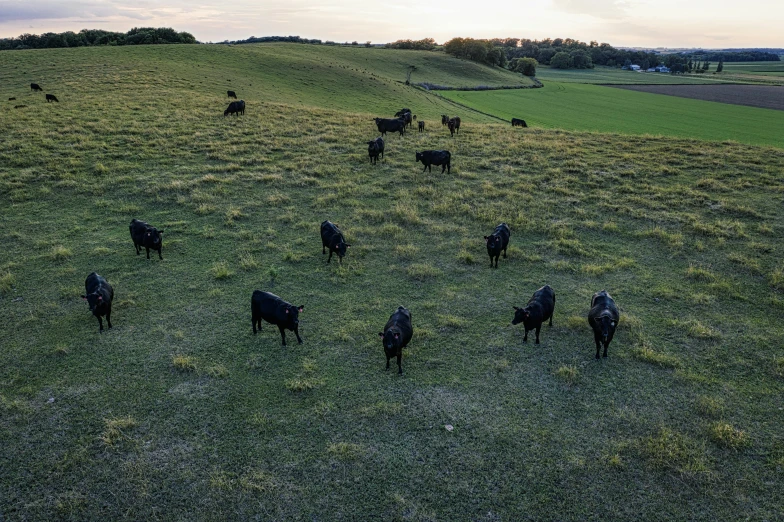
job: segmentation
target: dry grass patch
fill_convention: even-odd
[[[72,251],[69,249],[61,245],[53,247],[50,253],[50,258],[54,261],[63,261],[69,259],[72,255]]]
[[[195,358],[190,356],[182,355],[177,354],[172,356],[172,367],[176,370],[183,373],[192,372],[196,371],[196,363]]]
[[[228,264],[223,261],[213,264],[209,272],[214,278],[218,280],[222,280],[230,278],[234,273],[230,270]]]
[[[700,396],[697,401],[696,408],[700,415],[712,418],[718,418],[724,413],[724,405],[722,401],[712,397]]]
[[[632,353],[635,358],[646,363],[665,368],[676,368],[680,366],[681,362],[677,357],[673,355],[655,351],[644,342],[643,345],[633,350]]]
[[[657,434],[642,439],[638,442],[637,447],[640,453],[654,468],[673,470],[688,476],[694,476],[701,473],[709,472],[704,449],[686,436],[663,426]]]
[[[11,292],[13,286],[16,282],[15,276],[9,271],[3,274],[0,278],[0,295],[6,295]]]
[[[578,380],[579,376],[579,372],[576,366],[570,365],[561,365],[553,374],[567,384],[571,386],[576,384]]]
[[[728,423],[721,421],[712,424],[709,431],[711,440],[719,446],[737,451],[750,445],[750,440],[744,431],[737,429]]]
[[[405,270],[409,277],[418,281],[423,281],[436,278],[442,275],[442,271],[439,269],[428,263],[414,263]]]
[[[129,416],[117,419],[104,419],[105,428],[99,439],[107,446],[113,446],[122,439],[132,440],[126,434],[125,432],[137,426],[137,422],[132,417]]]
[[[690,265],[686,272],[686,277],[692,280],[702,282],[713,282],[717,280],[718,276],[707,269],[698,266]]]
[[[327,448],[327,452],[331,455],[340,460],[353,460],[359,458],[364,452],[364,448],[357,444],[342,442],[330,444]]]

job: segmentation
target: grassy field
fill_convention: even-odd
[[[30,94],[29,83],[40,83],[45,90],[73,103],[73,97],[103,89],[109,95],[117,86],[136,87],[142,92],[133,101],[143,102],[166,93],[179,97],[210,93],[215,97],[209,101],[222,111],[226,90],[232,89],[248,102],[266,101],[372,113],[389,117],[402,106],[417,106],[420,116],[440,120],[440,114],[455,109],[450,104],[404,85],[407,64],[418,66],[411,81],[457,86],[530,84],[530,80],[508,71],[453,58],[443,53],[291,44],[255,44],[234,46],[213,45],[158,47],[147,49],[80,48],[10,53],[0,55],[0,100],[12,107]],[[17,101],[8,104],[7,97],[16,97]],[[488,120],[477,115],[479,122]]]
[[[738,74],[747,74],[757,76],[771,76],[784,77],[784,61],[776,62],[728,62],[724,64],[723,71],[727,73]]]
[[[681,74],[675,75],[664,73],[653,73],[629,71],[614,67],[597,66],[592,69],[558,69],[540,65],[537,68],[537,78],[544,82],[552,81],[562,83],[603,84],[708,84],[725,83],[730,81],[714,75]]]
[[[771,109],[764,109],[615,89],[596,85],[548,82],[543,89],[473,92],[442,92],[443,96],[467,106],[508,121],[513,117],[525,119],[529,126],[540,128],[555,128],[584,131],[611,132],[623,134],[646,134],[696,138],[706,140],[732,140],[744,143],[784,147],[784,136],[780,131],[784,126],[784,112]]]
[[[774,520],[784,518],[784,409],[784,278],[782,149],[693,140],[529,129],[469,121],[454,140],[439,125],[424,134],[388,137],[386,160],[371,167],[363,142],[376,135],[371,109],[358,110],[353,71],[330,101],[340,110],[317,106],[326,87],[314,83],[303,93],[249,66],[249,81],[228,57],[237,49],[205,46],[0,53],[3,94],[33,80],[62,86],[57,106],[25,93],[27,109],[0,108],[0,238],[0,314],[0,518],[7,520],[521,520]],[[249,302],[253,289],[269,290],[306,308],[300,317],[304,344],[282,348],[276,327],[252,336]],[[514,309],[546,282],[558,293],[553,327],[543,327],[541,345],[522,344],[522,330],[509,325]],[[585,316],[592,293],[605,287],[623,311],[609,358],[598,362]],[[411,309],[415,333],[403,359],[404,377],[385,371],[378,331],[401,303]],[[95,269],[115,286],[114,328],[101,335],[80,296],[86,275]],[[136,256],[126,227],[133,216],[165,228],[163,261]],[[317,225],[326,218],[340,224],[352,249],[342,265],[324,263]],[[504,220],[512,229],[509,257],[490,270],[482,237]],[[252,83],[245,117],[222,118],[224,80]],[[453,152],[452,176],[422,173],[413,151],[445,147]],[[439,105],[401,88],[372,108],[410,105],[417,113],[432,114]]]

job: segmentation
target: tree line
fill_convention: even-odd
[[[194,36],[187,32],[178,32],[171,28],[134,28],[125,33],[108,31],[97,29],[84,29],[77,33],[70,31],[61,33],[23,34],[17,37],[0,39],[0,50],[33,49],[73,47],[108,45],[135,45],[158,44],[192,44],[197,42]]]

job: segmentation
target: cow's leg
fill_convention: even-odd
[[[303,341],[299,334],[298,328],[298,324],[296,327],[295,325],[294,331],[297,338],[299,344],[303,344]]]
[[[442,166],[442,175],[445,172],[446,168],[446,164]]]
[[[99,322],[99,333],[102,333],[103,331],[103,324],[102,319],[101,317],[96,315],[97,318]]]
[[[608,357],[608,353],[607,352],[609,344],[609,342],[606,342],[604,345],[603,357],[605,358]]]
[[[447,173],[450,174],[451,174],[451,163],[447,163]]]
[[[161,260],[163,259],[162,254],[162,248],[160,248],[158,249],[159,259]]]
[[[503,256],[506,260],[507,256],[507,249],[505,246],[503,252]]]
[[[490,267],[493,268],[493,256],[492,254],[488,255],[490,256]]]
[[[146,257],[149,261],[150,257],[149,253],[150,251],[149,247],[145,247],[146,249]]]
[[[252,317],[252,322],[253,334],[255,335],[257,332],[257,319],[256,317]]]
[[[283,326],[279,325],[278,325],[282,339],[282,345],[285,346],[286,346],[285,334],[285,330]]]
[[[390,367],[390,356],[387,355],[387,357],[386,370],[388,371]]]
[[[528,329],[524,325],[524,337],[523,342],[527,342]]]
[[[536,339],[535,344],[540,344],[539,333],[540,335],[541,324],[539,324],[536,328]]]
[[[397,357],[398,374],[401,375],[403,374],[402,369],[402,352],[398,352]]]
[[[331,258],[333,254],[333,252],[330,248],[330,251],[328,259],[328,263],[332,262],[331,261]]]
[[[601,345],[599,336],[596,333],[595,335],[596,353],[595,357],[597,360],[600,359],[600,347]]]
[[[109,330],[110,328],[111,330],[112,326],[110,319],[111,315],[111,303],[110,303],[107,308],[106,318],[107,320]]]
[[[427,165],[425,165],[423,171],[424,173],[427,169]]]
[[[134,244],[134,245],[137,255],[139,255],[141,250],[139,245],[135,243]]]

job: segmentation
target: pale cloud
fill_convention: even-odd
[[[591,16],[596,18],[609,19],[619,19],[627,17],[628,2],[620,0],[553,0],[553,7],[558,10],[566,12]]]

